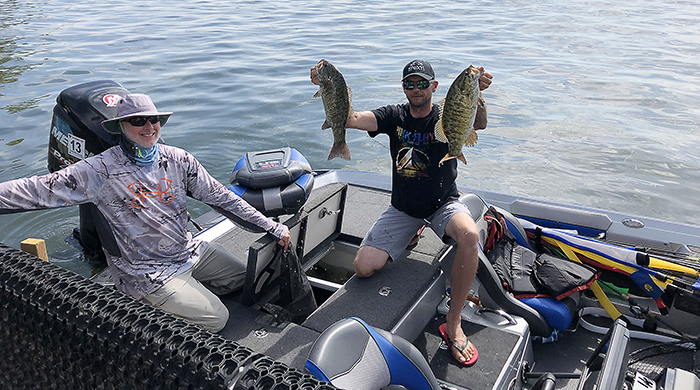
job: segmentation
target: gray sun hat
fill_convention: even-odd
[[[117,104],[117,113],[116,117],[101,122],[102,127],[108,132],[113,133],[121,133],[119,121],[127,118],[139,116],[158,116],[161,127],[166,123],[172,112],[159,112],[149,96],[144,94],[128,94],[119,100]]]

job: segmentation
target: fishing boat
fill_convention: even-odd
[[[213,210],[193,220],[191,230],[199,239],[220,244],[247,263],[242,289],[221,298],[231,312],[224,330],[214,335],[115,291],[107,269],[89,280],[13,249],[0,246],[0,347],[8,357],[0,360],[0,382],[9,387],[104,388],[358,389],[700,389],[700,281],[700,227],[656,219],[462,187],[460,201],[467,205],[480,230],[479,271],[462,311],[462,328],[479,351],[479,359],[471,368],[459,365],[439,331],[450,305],[450,271],[456,248],[452,241],[443,242],[429,229],[424,229],[417,244],[368,279],[354,276],[352,262],[364,235],[390,203],[391,179],[388,175],[344,170],[312,170],[301,153],[292,148],[247,152],[232,168],[230,188],[266,214],[288,225],[292,236],[290,252],[284,253],[271,236],[246,230]],[[119,84],[106,81],[75,86],[59,95],[53,122],[49,156],[57,168],[71,158],[60,139],[81,139],[87,146],[108,142],[107,135],[97,139],[99,118],[112,116],[105,97],[125,93]],[[503,278],[503,263],[498,261],[497,246],[511,263],[525,264],[526,258],[555,265],[577,264],[593,272],[585,281],[561,294],[542,290],[518,295]],[[90,209],[80,211],[84,245],[90,245]],[[532,268],[532,278],[544,280],[538,288],[553,287]]]

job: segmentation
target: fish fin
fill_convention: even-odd
[[[323,123],[321,127],[322,130],[325,130],[332,127],[328,119],[329,118],[326,118]]]
[[[435,126],[434,133],[437,141],[444,143],[448,143],[448,140],[444,132],[442,119],[439,119]]]
[[[474,146],[477,144],[478,140],[478,136],[475,130],[472,128],[471,132],[467,138],[466,139],[464,144],[468,147]]]
[[[320,85],[319,88],[317,92],[313,95],[313,98],[317,98],[321,96],[323,89]]]
[[[350,152],[346,143],[342,142],[343,143],[334,144],[330,152],[327,160],[330,160],[337,157],[340,157],[346,160],[351,160]]]
[[[443,124],[442,115],[444,107],[445,102],[444,98],[439,109],[440,110],[439,119],[436,124],[434,130],[434,134],[436,138],[437,141],[444,143],[448,143],[448,140],[445,134]]]
[[[352,105],[352,91],[349,86],[348,88],[347,86],[348,96],[348,119],[354,112]]]
[[[449,153],[442,158],[438,164],[438,166],[442,166],[443,163],[451,159],[455,158],[454,156],[450,156]]]
[[[459,156],[452,156],[448,153],[442,158],[438,164],[438,166],[440,166],[445,162],[451,159],[453,159],[455,158],[461,161],[466,165],[467,164],[466,159],[462,153],[461,152]]]
[[[466,165],[467,165],[467,163],[466,159],[462,153],[460,153],[460,155],[456,157],[457,159],[461,161]]]

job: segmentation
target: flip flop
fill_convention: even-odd
[[[446,328],[446,323],[439,326],[439,330],[443,338],[449,345],[453,346],[462,353],[468,346],[470,340],[466,339],[462,346],[457,345],[454,341],[450,339],[447,333]],[[478,351],[475,346],[473,348],[474,352],[471,358],[465,362],[461,362],[450,348],[450,352],[452,352],[453,358],[460,364],[464,366],[469,367],[473,365],[477,362],[479,356]]]

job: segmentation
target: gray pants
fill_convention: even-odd
[[[212,332],[217,332],[224,328],[229,316],[228,310],[217,295],[227,294],[243,286],[245,276],[246,264],[234,256],[219,244],[210,242],[193,268],[167,282],[164,286],[142,299],[154,306],[197,325]]]

